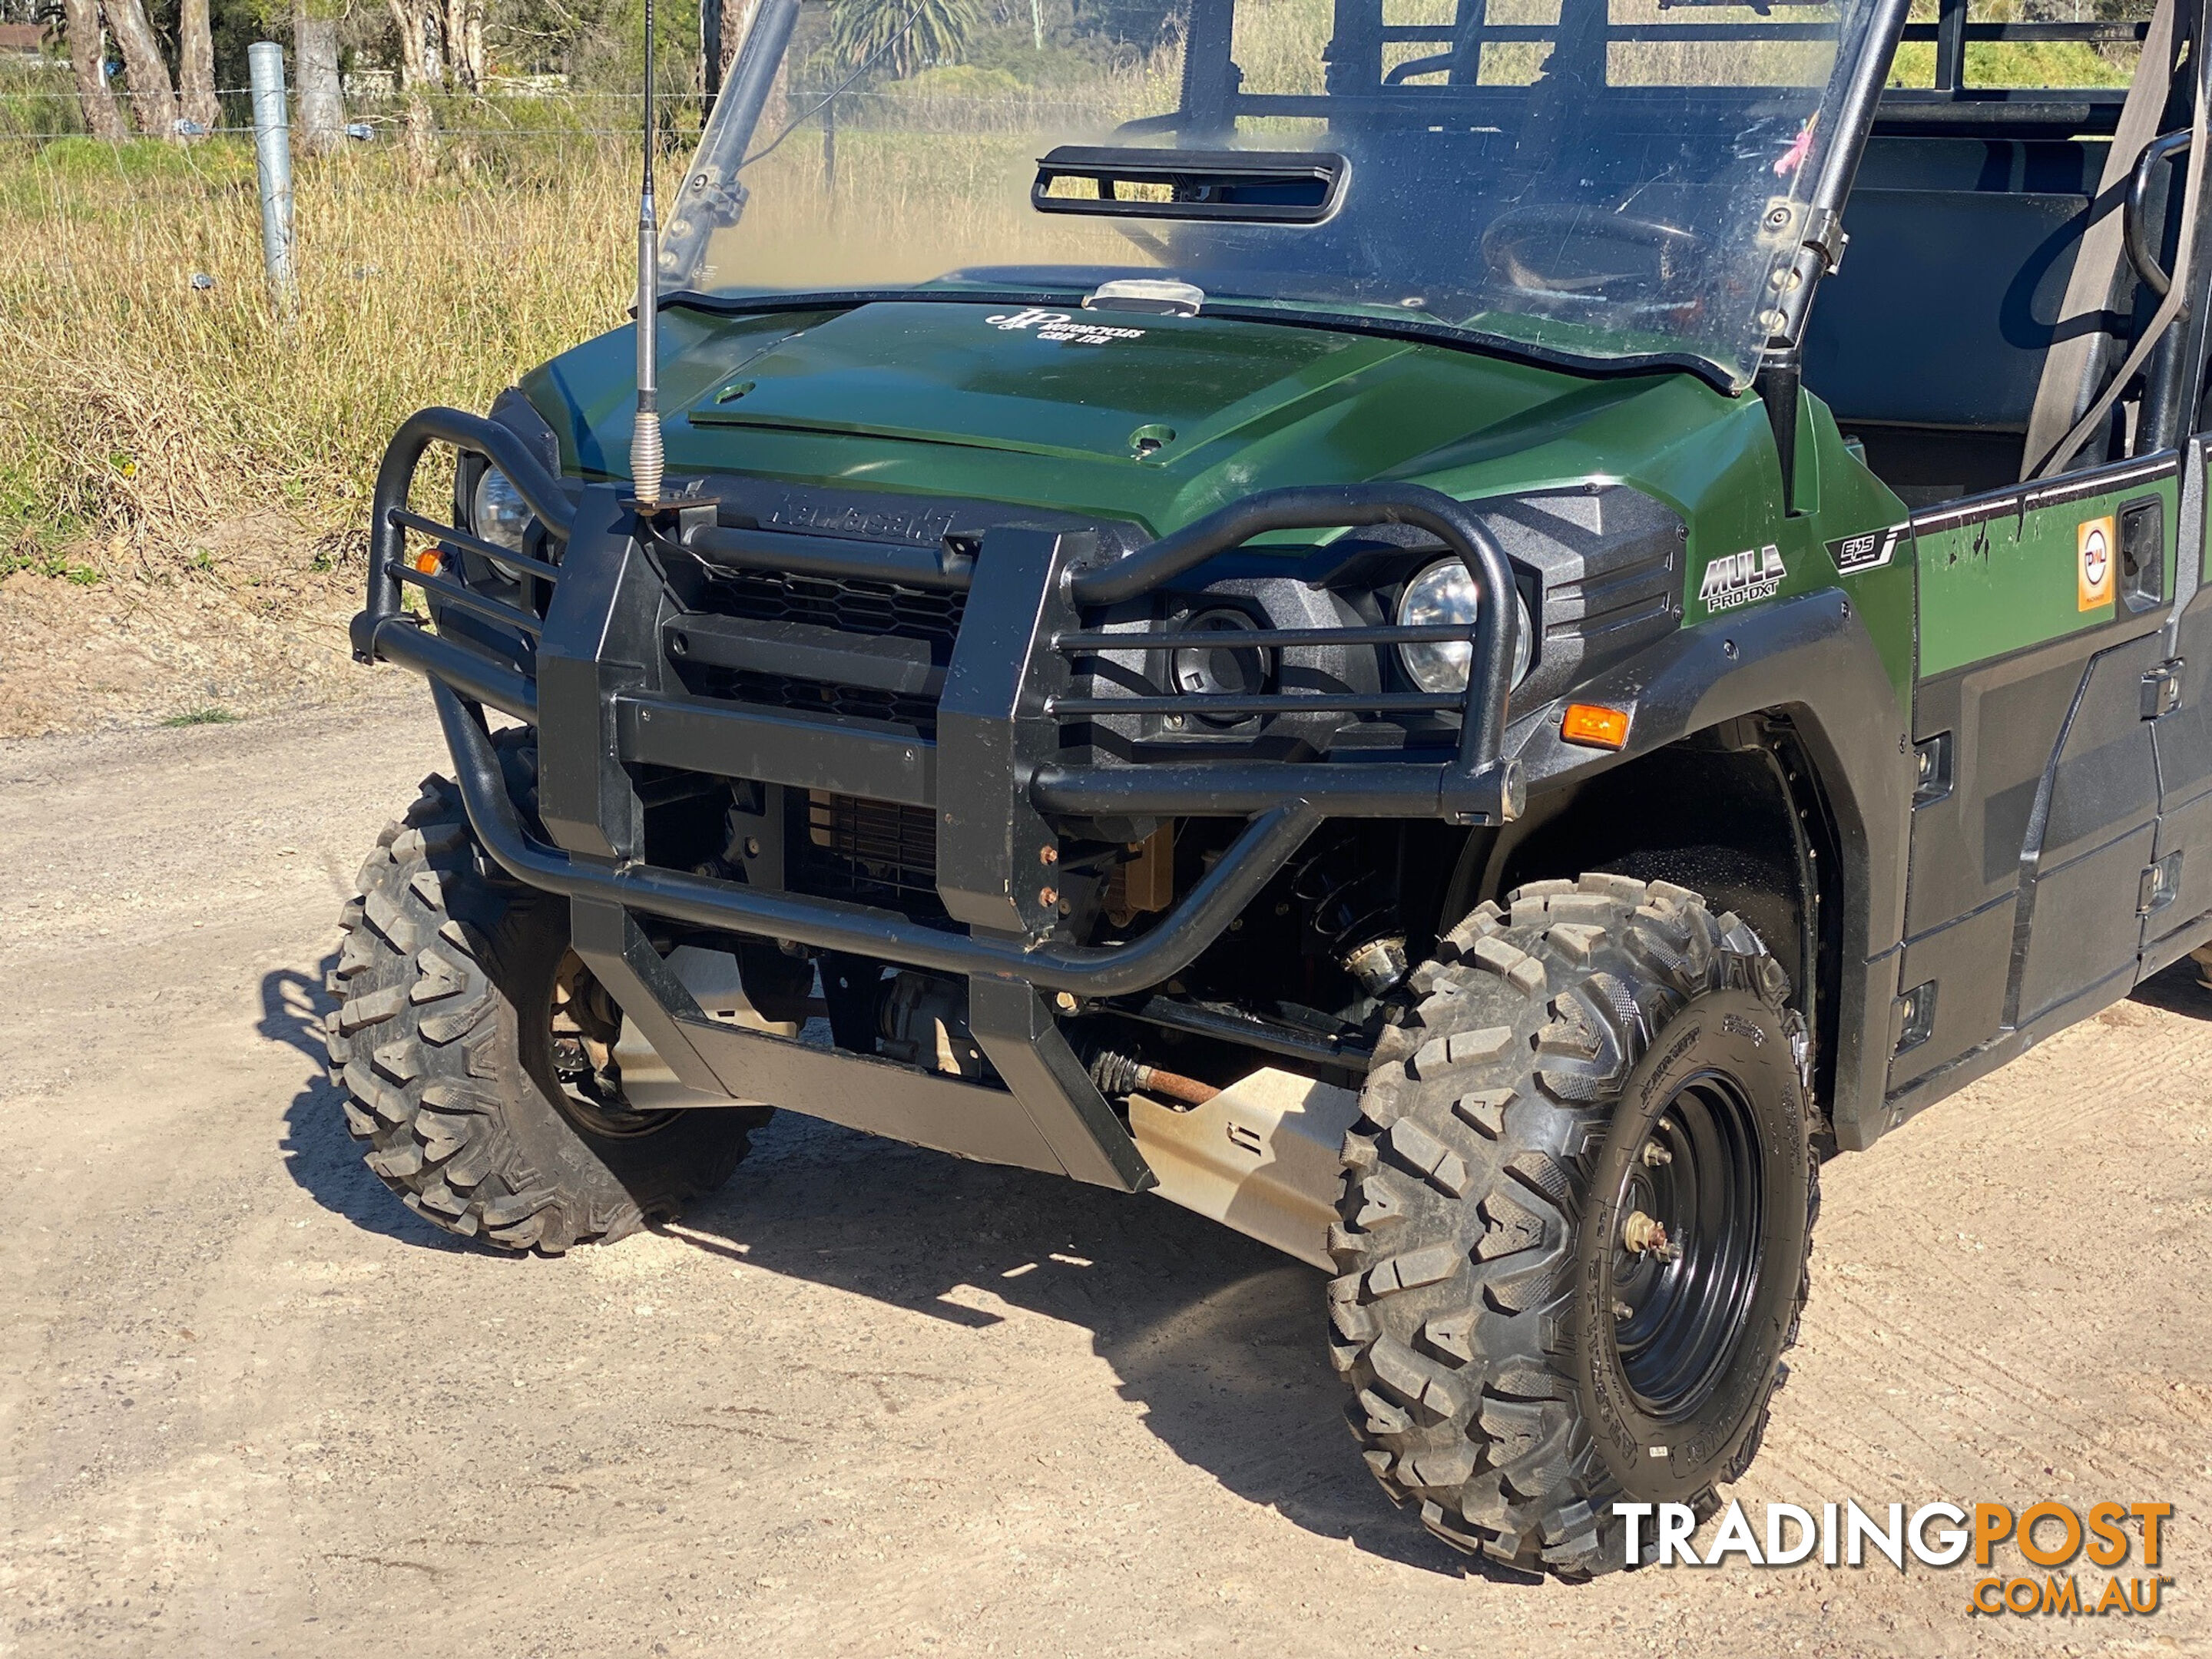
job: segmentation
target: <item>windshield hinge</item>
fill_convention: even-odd
[[[1840,212],[1830,209],[1814,208],[1808,210],[1802,245],[1819,255],[1825,268],[1824,274],[1832,274],[1838,270],[1850,238],[1843,228]]]

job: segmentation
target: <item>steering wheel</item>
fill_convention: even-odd
[[[1514,208],[1495,218],[1484,233],[1480,247],[1490,272],[1514,289],[1543,298],[1566,310],[1608,308],[1624,305],[1673,308],[1697,299],[1682,287],[1706,246],[1703,238],[1686,228],[1658,219],[1579,205],[1559,204]]]

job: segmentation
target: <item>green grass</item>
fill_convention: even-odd
[[[165,718],[160,723],[163,727],[176,728],[221,725],[238,722],[240,717],[234,713],[216,706],[210,706],[191,710]]]

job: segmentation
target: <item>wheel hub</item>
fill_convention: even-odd
[[[572,949],[565,954],[555,978],[548,1014],[556,1104],[579,1127],[600,1137],[633,1137],[650,1134],[670,1125],[678,1115],[671,1111],[643,1112],[634,1109],[622,1091],[620,1072],[611,1052],[620,1033],[620,1012]]]
[[[1674,1094],[1621,1182],[1614,1212],[1623,1218],[1613,1244],[1613,1334],[1623,1372],[1640,1410],[1663,1421],[1686,1419],[1705,1403],[1742,1339],[1759,1281],[1763,1199],[1759,1140],[1750,1105],[1735,1083],[1717,1073],[1691,1079]]]

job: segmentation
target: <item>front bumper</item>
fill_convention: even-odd
[[[1492,538],[1461,502],[1414,485],[1366,485],[1272,490],[1113,560],[1082,532],[1015,526],[988,531],[974,552],[720,523],[712,503],[684,502],[643,520],[611,484],[565,489],[509,428],[455,411],[432,409],[407,422],[387,452],[374,494],[367,606],[351,625],[356,658],[400,663],[429,677],[469,815],[487,852],[516,879],[573,900],[579,951],[687,1084],[728,1097],[759,1097],[729,1074],[790,1043],[708,1021],[658,962],[635,915],[968,978],[975,1035],[1039,1133],[987,1138],[1010,1161],[1124,1187],[1147,1184],[1144,1162],[1064,1042],[1038,991],[1123,996],[1170,980],[1214,942],[1328,817],[1430,817],[1499,824],[1520,811],[1518,769],[1499,756],[1517,617],[1509,565]],[[1103,619],[1264,532],[1386,524],[1415,525],[1462,556],[1485,596],[1463,698],[1353,690],[1148,695],[1085,682],[1075,665],[1105,652],[1160,648],[1174,637],[1143,625],[1102,633]],[[957,635],[938,684],[933,728],[675,690],[666,679],[673,599],[664,562],[687,558],[738,571],[800,572],[962,596]],[[941,922],[874,905],[720,878],[647,861],[641,777],[660,769],[897,804],[932,816]],[[1211,870],[1146,932],[1108,946],[1067,937],[1050,882],[1059,823],[1187,817],[1247,820]],[[1191,750],[1134,760],[1079,738],[1090,721],[1260,714],[1437,713],[1458,715],[1457,750],[1446,759],[1348,752],[1285,762]],[[545,527],[542,556],[520,556],[406,509],[414,471],[431,442],[444,441],[505,471]],[[980,1157],[973,1134],[926,1132],[976,1106],[977,1085],[914,1073],[911,1086],[874,1074],[855,1096],[899,1095],[883,1133]],[[536,836],[504,781],[479,705],[500,709],[539,726]],[[721,623],[714,646],[738,677],[787,668],[795,647],[791,629]],[[1376,648],[1437,636],[1437,631],[1369,627],[1310,632]],[[501,598],[449,574],[464,559],[495,560],[517,580]],[[881,687],[899,672],[853,641],[854,678]],[[404,557],[410,530],[447,550],[443,570],[420,570]],[[422,589],[439,624],[434,632],[402,609],[403,583]],[[1265,634],[1268,649],[1298,649],[1304,631]],[[833,1054],[824,1060],[904,1073],[881,1061]]]

